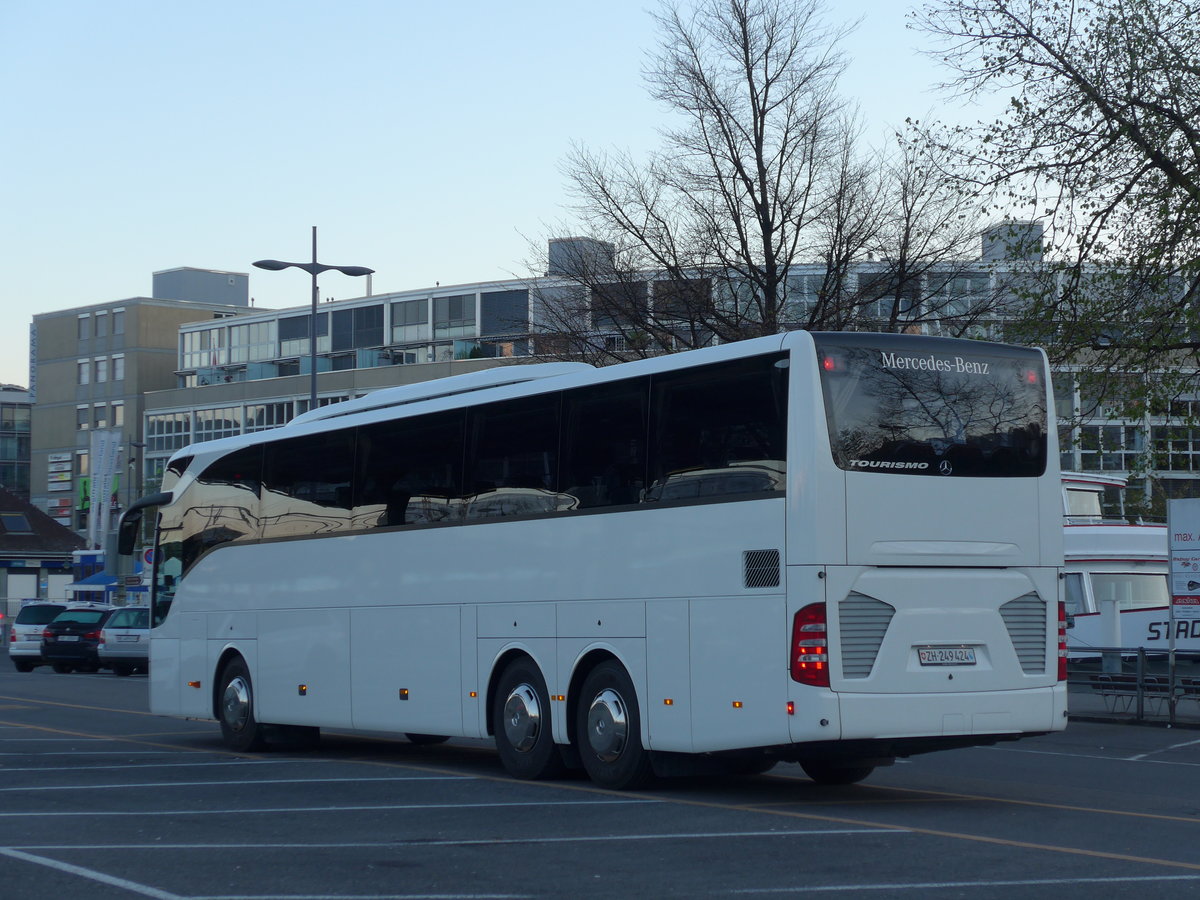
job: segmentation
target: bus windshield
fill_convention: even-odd
[[[919,475],[993,477],[1037,477],[1045,472],[1047,451],[1046,379],[1042,357],[1037,351],[1012,346],[878,334],[843,333],[814,335],[831,446],[836,464],[844,470]]]

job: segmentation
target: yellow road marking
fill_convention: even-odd
[[[645,795],[664,803],[729,811],[734,811],[842,825],[873,828],[979,843],[1123,862],[1132,862],[1200,872],[1200,864],[1168,859],[995,837],[984,835],[778,808],[773,804],[722,803],[650,793]],[[947,800],[958,799],[1174,822],[1197,822],[1192,818],[1031,801],[905,788],[875,787],[874,790],[932,795]],[[196,748],[145,740],[130,736],[97,734],[0,720],[0,724],[39,732],[81,738],[109,740],[156,748],[260,760],[269,759],[270,755],[238,753],[220,748]],[[629,793],[601,788],[590,785],[545,781],[530,781],[522,783],[530,787],[579,792],[605,796],[630,797]],[[461,776],[463,772],[434,766],[350,757],[346,762],[390,768],[399,768],[426,773]],[[512,783],[512,777],[471,773],[476,780]],[[105,712],[101,708],[55,703],[59,705]],[[791,776],[768,776],[783,781],[805,781]]]

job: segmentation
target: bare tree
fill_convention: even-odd
[[[700,0],[690,15],[668,2],[657,15],[663,41],[646,72],[651,95],[666,106],[671,118],[660,149],[646,160],[576,147],[563,166],[576,201],[574,231],[588,237],[556,243],[536,268],[557,278],[535,283],[540,352],[602,363],[802,327],[813,329],[932,330],[966,334],[989,304],[958,290],[957,270],[974,263],[980,226],[942,160],[946,151],[914,132],[903,135],[891,153],[862,152],[857,112],[836,93],[844,59],[837,46],[846,29],[825,25],[821,0]]]
[[[846,119],[835,85],[845,63],[837,44],[844,31],[823,23],[821,0],[701,0],[693,13],[666,2],[656,14],[662,41],[645,74],[651,95],[667,107],[672,124],[664,129],[662,149],[645,162],[577,147],[563,166],[576,198],[578,216],[586,234],[613,245],[610,272],[572,272],[606,316],[611,304],[629,334],[645,333],[648,348],[669,336],[672,346],[699,346],[714,339],[731,340],[777,331],[786,302],[788,271],[810,249],[805,243],[811,223],[822,211],[837,166]],[[648,281],[661,288],[645,299],[631,285]]]

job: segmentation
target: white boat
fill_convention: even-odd
[[[1169,650],[1168,529],[1163,524],[1132,523],[1122,519],[1108,519],[1103,516],[1101,499],[1106,489],[1123,489],[1127,480],[1121,477],[1063,472],[1064,547],[1064,597],[1068,615],[1068,648],[1072,657],[1086,656],[1096,648],[1144,648],[1157,653]],[[1176,649],[1200,650],[1200,620],[1176,622]]]

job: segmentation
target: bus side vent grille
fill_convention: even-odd
[[[746,588],[764,588],[780,586],[780,552],[776,550],[743,551],[744,573],[744,583]]]
[[[1047,657],[1047,609],[1045,601],[1033,592],[1004,604],[1000,608],[1000,613],[1007,629],[1024,674],[1042,674],[1046,673]]]
[[[886,603],[854,591],[841,601],[838,608],[842,669],[842,676],[848,679],[869,677],[880,648],[895,612],[895,608]]]

